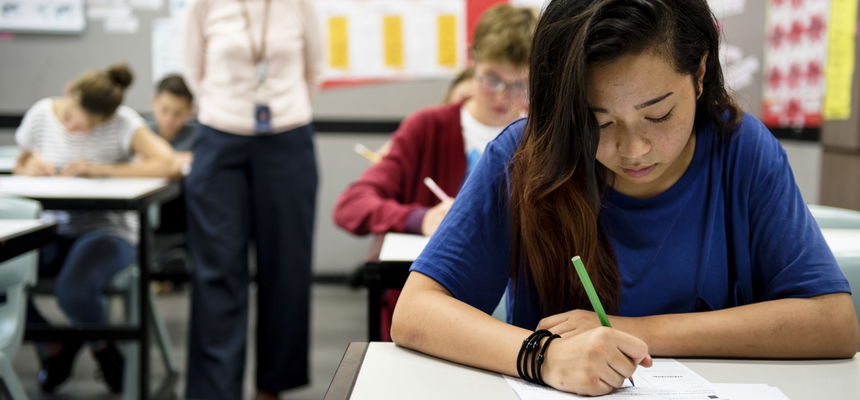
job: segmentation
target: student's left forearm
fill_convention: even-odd
[[[652,355],[661,356],[733,357],[754,358],[849,358],[854,355],[860,342],[860,332],[850,295],[846,293],[838,293],[809,298],[791,298],[769,301],[716,311],[680,314],[670,314],[635,318],[611,317],[612,326],[639,337],[647,343]]]

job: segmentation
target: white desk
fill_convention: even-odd
[[[0,155],[0,174],[11,174],[13,171],[17,161],[17,158],[11,158],[6,156]]]
[[[41,228],[52,224],[45,223],[35,219],[0,219],[0,242],[5,242],[19,236],[24,235]]]
[[[855,257],[860,258],[860,229],[822,229],[822,233],[827,243],[836,257]]]
[[[395,233],[388,233],[383,235],[376,235],[370,249],[366,263],[361,267],[360,274],[362,284],[367,288],[368,325],[368,340],[381,340],[380,322],[381,318],[381,298],[385,290],[402,288],[409,273],[409,267],[425,247],[430,238],[419,235]]]
[[[406,262],[411,263],[419,256],[428,243],[430,238],[422,235],[397,233],[387,233],[384,236],[379,256],[379,262]]]
[[[5,261],[31,250],[37,249],[46,244],[54,237],[55,233],[56,225],[52,223],[46,223],[33,219],[0,219],[0,262]]]
[[[9,146],[0,146],[0,174],[11,174],[16,164],[19,153],[18,147],[14,145]]]
[[[387,343],[372,342],[370,346],[365,343],[351,343],[348,348],[325,397],[326,400],[336,400],[349,398],[353,400],[374,399],[517,399],[516,395],[500,374],[469,367],[446,361]],[[716,383],[765,383],[777,387],[792,400],[849,399],[860,399],[860,355],[856,355],[852,360],[805,360],[801,361],[680,359],[681,362],[710,381]]]
[[[41,177],[5,176],[0,178],[0,194],[42,199],[103,200],[134,200],[164,188],[168,183],[167,179],[157,178],[107,178],[99,179],[64,177]]]
[[[118,178],[96,179],[61,177],[40,177],[0,176],[0,195],[7,195],[31,198],[40,201],[44,209],[65,210],[131,210],[136,212],[140,222],[137,261],[139,273],[138,303],[140,319],[138,326],[127,326],[87,329],[75,327],[53,328],[28,327],[26,338],[30,340],[50,340],[60,338],[127,340],[139,341],[142,354],[148,354],[150,313],[147,308],[149,301],[149,272],[151,256],[152,230],[148,216],[152,205],[162,203],[178,196],[180,189],[178,183],[158,178]],[[138,382],[149,383],[149,357],[139,357]],[[158,394],[169,392],[175,377],[167,377]],[[138,398],[149,399],[148,384],[140,384]]]

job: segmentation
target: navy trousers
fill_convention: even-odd
[[[189,247],[193,261],[191,325],[188,343],[187,399],[240,399],[245,362],[249,288],[248,247],[251,241],[256,244],[257,319],[256,334],[256,385],[259,390],[274,393],[308,383],[309,314],[312,240],[318,177],[311,125],[271,135],[245,136],[230,134],[201,124],[193,150],[194,158],[191,173],[185,180]]]

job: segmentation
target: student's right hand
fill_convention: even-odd
[[[637,366],[651,367],[652,361],[645,342],[619,330],[606,327],[599,327],[574,335],[564,335],[550,343],[542,370],[542,378],[549,385],[559,390],[592,396],[607,394],[616,388],[620,388],[626,379],[632,376]]]
[[[443,201],[428,210],[423,219],[421,228],[423,236],[431,236],[441,223],[453,203],[453,199]]]
[[[56,169],[51,164],[44,161],[35,154],[30,154],[21,164],[15,168],[14,173],[19,175],[32,176],[52,176],[57,174]]]

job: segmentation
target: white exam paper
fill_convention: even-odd
[[[639,367],[634,374],[635,387],[630,385],[629,381],[625,381],[624,386],[607,395],[599,397],[607,399],[619,399],[644,400],[651,399],[674,400],[706,400],[721,399],[713,385],[701,376],[674,359],[654,359],[654,365],[650,368]],[[562,392],[555,389],[529,383],[519,378],[505,376],[506,380],[521,400],[550,400],[593,399],[589,396],[581,396],[570,393]]]

